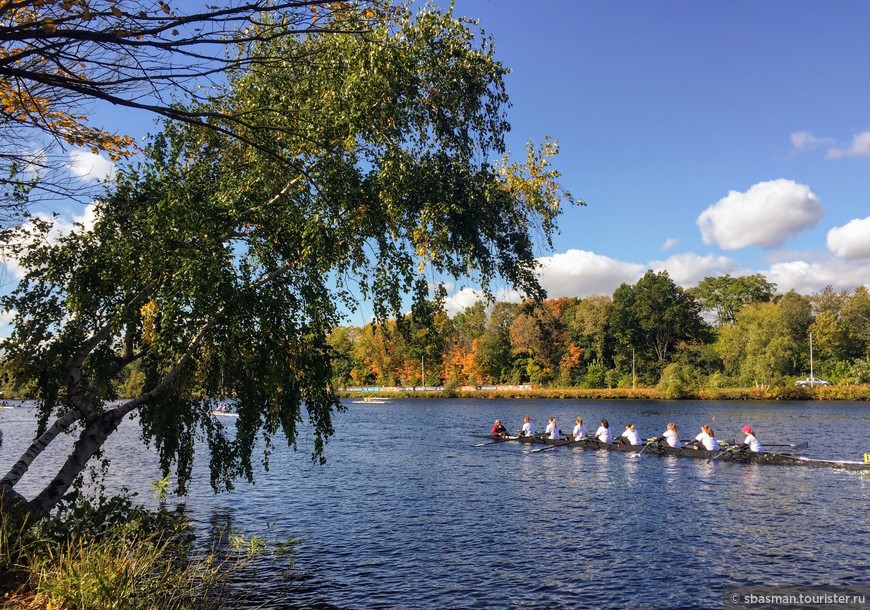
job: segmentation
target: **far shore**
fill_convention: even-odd
[[[340,397],[361,400],[377,398],[427,399],[440,398],[511,399],[572,399],[605,400],[611,399],[626,400],[747,400],[765,401],[824,400],[870,401],[870,385],[848,385],[810,388],[782,386],[763,386],[747,388],[684,389],[675,396],[673,391],[665,393],[653,388],[603,388],[599,389],[577,388],[537,388],[529,386],[511,386],[506,388],[490,389],[485,386],[480,389],[466,386],[459,388],[442,387],[408,388],[356,388],[339,391]]]

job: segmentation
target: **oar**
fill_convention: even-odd
[[[646,449],[648,447],[654,443],[654,441],[647,441],[643,448],[635,455],[641,455]]]
[[[491,445],[509,441],[513,440],[517,440],[521,437],[505,437],[498,440],[490,441],[491,442],[479,443],[472,446],[479,447]]]
[[[803,442],[795,444],[764,444],[765,447],[788,447],[794,449],[807,449],[809,445],[808,446],[808,442]]]
[[[711,462],[728,453],[732,452],[740,446],[737,445],[732,445],[726,449],[721,451],[714,457],[711,451],[706,463],[711,463]]]
[[[566,446],[570,446],[590,439],[588,437],[577,440],[573,440],[569,442],[563,444],[553,445],[548,445],[541,448],[531,450],[529,453],[534,453]]]

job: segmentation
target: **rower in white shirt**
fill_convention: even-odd
[[[713,430],[710,426],[705,424],[701,426],[701,432],[689,444],[693,445],[695,449],[700,449],[702,446],[709,451],[719,451],[720,447]]]
[[[520,436],[534,436],[535,432],[535,427],[529,416],[526,416],[520,432]]]
[[[608,421],[605,419],[601,419],[601,426],[597,430],[594,438],[603,443],[610,443],[612,440],[612,435],[610,430]]]
[[[748,450],[755,453],[764,453],[765,450],[755,435],[754,431],[750,425],[747,425],[742,428],[742,431],[746,436],[743,444],[737,448],[742,451]]]
[[[630,423],[626,423],[624,432],[614,441],[620,444],[637,445],[643,444],[641,442],[640,434],[636,430],[634,425]]]
[[[572,432],[575,441],[583,440],[586,436],[586,428],[581,417],[576,417],[576,424]]]
[[[549,439],[554,440],[560,439],[561,435],[561,431],[554,417],[550,417],[548,425],[545,431]]]

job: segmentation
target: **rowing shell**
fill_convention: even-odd
[[[602,443],[593,439],[586,439],[568,444],[586,449],[601,450],[612,450],[630,453],[639,453],[643,451],[647,454],[666,456],[686,457],[706,460],[712,457],[720,461],[782,465],[831,467],[852,470],[870,471],[870,464],[856,461],[840,460],[826,460],[810,458],[788,454],[768,453],[758,453],[743,451],[711,452],[705,449],[673,448],[665,444],[654,443],[645,449],[646,445],[623,445],[615,443]]]
[[[646,454],[693,458],[706,460],[714,456],[717,461],[782,465],[829,467],[849,470],[870,471],[870,463],[845,460],[825,460],[787,454],[745,452],[741,451],[711,452],[705,449],[673,448],[665,444],[654,443],[650,445],[627,445],[615,443],[604,443],[594,439],[584,439],[577,441],[570,437],[556,440],[538,437],[499,437],[495,435],[472,435],[481,438],[489,438],[495,441],[502,440],[514,440],[527,443],[539,443],[554,446],[569,446],[592,450],[605,450],[639,454],[642,450]]]
[[[470,436],[477,438],[488,439],[494,442],[501,442],[514,441],[527,444],[542,444],[550,446],[558,446],[567,445],[573,443],[573,438],[567,437],[556,439],[551,439],[542,434],[531,435],[533,436],[482,434],[471,434]]]

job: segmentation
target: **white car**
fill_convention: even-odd
[[[795,386],[800,387],[830,386],[833,384],[828,381],[815,377],[808,377],[808,378],[799,380],[795,382]]]

